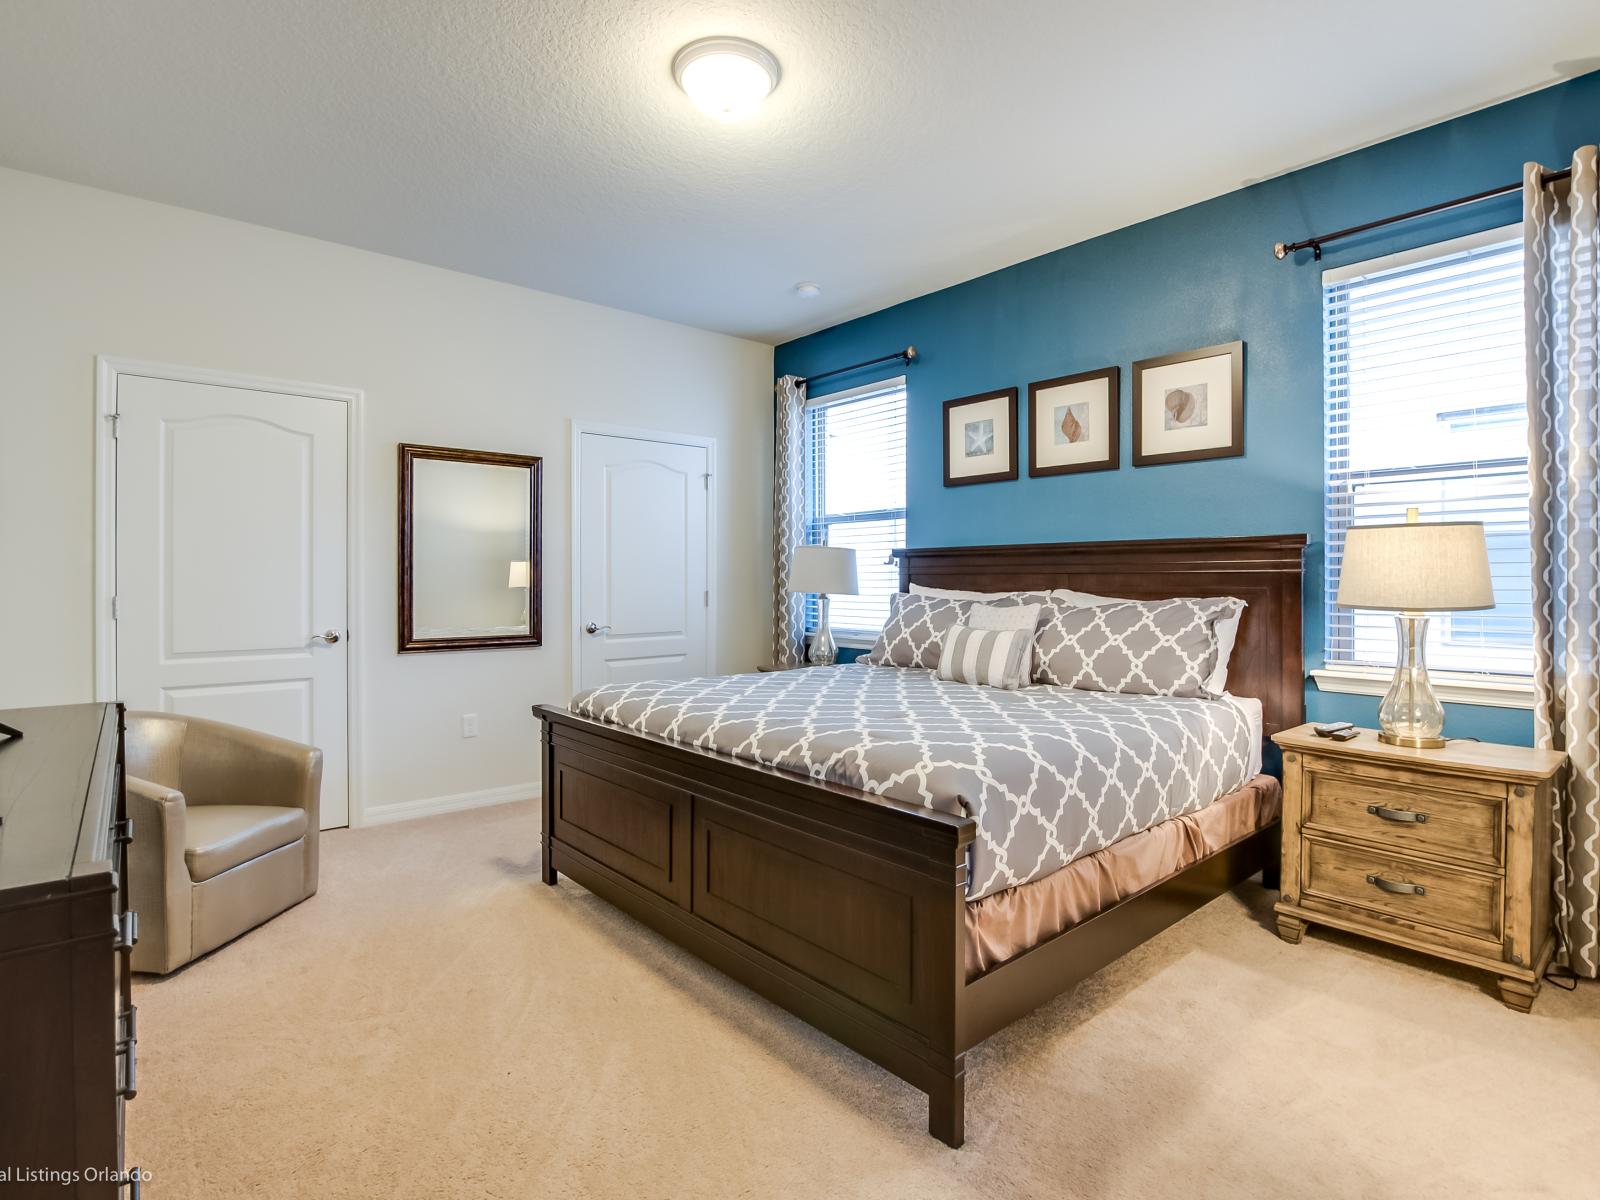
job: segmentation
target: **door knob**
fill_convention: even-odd
[[[608,634],[611,629],[611,625],[599,625],[593,621],[589,621],[584,627],[585,632],[591,635],[596,635],[603,632]]]
[[[322,642],[326,644],[337,644],[340,640],[340,636],[338,632],[334,630],[329,630],[321,634],[316,634],[312,635],[310,640],[316,642]]]

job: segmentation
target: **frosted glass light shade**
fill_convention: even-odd
[[[1489,568],[1483,524],[1474,522],[1452,523],[1414,523],[1351,527],[1346,535],[1336,604],[1343,607],[1417,612],[1430,612],[1490,609],[1495,604]]]
[[[776,58],[765,48],[746,39],[729,37],[703,38],[682,48],[675,57],[673,71],[676,81],[697,107],[718,120],[732,121],[751,115],[778,84],[781,72]]]
[[[858,593],[856,553],[852,548],[812,545],[795,546],[789,590],[793,592],[838,595],[853,595]]]

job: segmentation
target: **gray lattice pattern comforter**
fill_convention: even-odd
[[[1198,809],[1245,783],[1252,735],[1248,718],[1229,701],[1120,695],[1043,686],[1007,691],[943,681],[925,670],[849,665],[768,673],[604,686],[573,698],[571,710],[618,726],[976,820],[968,897],[974,899],[1035,879],[1168,818]]]

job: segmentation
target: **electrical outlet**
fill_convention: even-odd
[[[478,715],[474,713],[462,714],[461,723],[461,737],[466,738],[473,738],[478,736]]]

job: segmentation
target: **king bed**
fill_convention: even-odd
[[[554,885],[560,872],[929,1094],[929,1132],[953,1147],[963,1142],[965,1051],[1252,874],[1276,870],[1280,789],[1261,769],[1263,738],[1302,722],[1301,588],[1304,535],[898,550],[901,590],[959,588],[1000,594],[1076,589],[1136,600],[1222,595],[1246,601],[1227,671],[1226,697],[1131,696],[1043,685],[1008,691],[937,679],[930,671],[856,665],[757,675],[610,685],[577,697],[570,708],[536,707],[543,724],[543,880]]]

